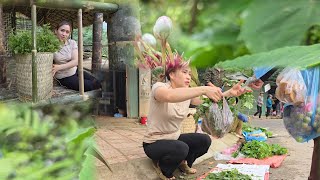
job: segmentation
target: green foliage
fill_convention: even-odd
[[[218,173],[211,173],[203,180],[252,180],[252,178],[248,175],[243,174],[241,173],[236,169],[232,169],[230,170],[224,170]]]
[[[8,41],[9,48],[13,51],[14,54],[22,54],[31,53],[32,47],[32,41],[31,32],[29,31],[24,30],[24,31],[17,32],[15,35],[12,32],[10,35]]]
[[[84,47],[85,51],[87,48],[85,47],[91,47],[89,48],[92,52],[93,34],[93,25],[91,25],[89,26],[83,27],[83,42],[85,49]],[[108,46],[107,48],[108,43],[108,39],[106,29],[103,29],[102,34],[102,42],[101,40],[102,46],[102,56],[107,57],[108,55]],[[74,29],[72,33],[73,34],[72,38],[76,41],[78,41],[78,29]]]
[[[238,104],[235,105],[236,99],[235,97],[228,98],[227,102],[228,102],[229,107],[233,114],[236,115],[238,111],[242,111],[245,108],[250,109],[253,107],[254,97],[251,91],[246,93],[238,97]],[[193,116],[194,120],[197,122],[199,118],[203,117],[209,112],[209,108],[212,104],[213,103],[209,98],[201,97],[201,99],[203,102],[196,108],[196,112]],[[238,82],[239,81],[227,80],[229,81],[225,83],[230,83],[230,85],[234,85],[233,84]],[[219,101],[218,104],[221,109],[222,106],[222,101]]]
[[[239,150],[238,150],[234,152],[233,152],[231,156],[234,158],[236,158],[239,154]]]
[[[274,4],[274,1],[253,1],[245,12],[246,16],[243,16],[243,24],[241,27],[241,32],[239,38],[244,41],[251,52],[255,53],[268,51],[287,46],[294,46],[304,44],[303,42],[306,32],[312,25],[319,24],[320,20],[320,11],[316,8],[320,6],[320,1],[283,0],[282,0]],[[272,15],[269,13],[272,12]]]
[[[53,52],[57,51],[60,47],[60,43],[58,39],[53,33],[50,29],[50,25],[44,25],[43,27],[39,27],[37,30],[36,35],[37,35],[36,39],[37,51],[40,52]],[[14,54],[22,54],[31,53],[32,49],[32,35],[30,30],[21,30],[23,31],[19,31],[15,34],[12,32],[9,36],[8,44],[10,49],[12,50]]]
[[[307,33],[306,32],[305,44],[307,45],[311,45],[320,43],[320,25],[315,25],[311,27],[310,27]]]
[[[268,138],[272,137],[273,133],[266,128],[258,127],[253,127],[248,123],[243,123],[242,131],[248,132],[252,132],[258,130],[260,130],[265,133]]]
[[[242,147],[240,151],[243,154],[247,157],[259,159],[263,159],[274,155],[282,155],[287,153],[288,152],[286,148],[284,148],[277,144],[274,144],[270,145],[265,142],[261,142],[257,141],[253,140],[255,141],[246,142]]]
[[[253,105],[255,97],[253,96],[252,92],[249,92],[245,93],[238,97],[239,99],[239,105],[238,105],[240,108],[244,108],[251,109],[253,108]]]
[[[198,107],[197,105],[196,112],[193,116],[194,120],[197,122],[199,118],[204,117],[205,117],[205,115],[208,111],[209,113],[209,108],[212,104],[213,102],[208,98],[201,97],[202,102],[203,100],[202,105],[201,103]]]
[[[264,159],[264,158],[272,156],[272,154],[270,148],[268,144],[264,142],[255,141],[251,141],[244,144],[244,145],[241,149],[241,153],[242,153],[247,157],[259,159]]]
[[[210,66],[212,66],[217,63],[225,60],[234,58],[233,54],[233,50],[232,46],[228,45],[217,45],[215,46],[208,46],[199,48],[195,50],[194,49],[194,53],[192,57],[191,65],[200,68],[204,68]]]
[[[175,1],[171,0],[167,1],[162,0],[150,1],[141,0],[140,7],[140,16],[142,31],[144,33],[152,33],[153,25],[157,18],[163,15],[169,16],[173,21],[173,31],[169,38],[170,45],[179,52],[184,52],[187,59],[192,58],[192,65],[198,68],[212,66],[216,63],[227,59],[231,59],[249,53],[243,42],[237,40],[240,30],[241,21],[240,17],[240,13],[247,7],[251,0],[235,0],[231,3],[224,0],[210,1],[206,0],[196,1],[189,1],[185,0],[181,1]],[[196,14],[189,13],[191,14],[186,15],[186,12],[191,12],[195,4],[197,8]],[[153,10],[157,8],[157,12]]]
[[[86,156],[86,158],[82,164],[82,168],[79,174],[79,179],[81,180],[96,179],[95,176],[95,171],[96,173],[95,168],[96,168],[94,164],[95,162],[95,157],[93,157],[93,156],[89,154],[85,154]]]
[[[231,110],[234,114],[237,114],[236,111],[241,111],[245,109],[251,109],[253,108],[253,104],[255,99],[252,92],[247,92],[241,95],[242,96],[236,97],[238,98],[238,102],[236,105],[232,105],[236,102],[236,98],[235,97],[232,97],[228,99],[228,103]],[[232,80],[225,78],[223,78],[223,80],[225,87],[232,87],[237,83],[240,81],[236,80]]]
[[[280,146],[281,145],[276,144],[272,144],[271,146],[271,150],[273,155],[281,155],[289,153],[287,152],[289,151],[285,148]]]
[[[242,56],[235,59],[222,62],[218,64],[219,67],[228,68],[236,68],[261,67],[275,66],[282,67],[297,67],[302,69],[319,65],[320,63],[319,59],[320,55],[320,44],[309,46],[299,46],[287,47],[281,48],[267,52],[258,53],[251,55]]]
[[[77,178],[82,167],[81,164],[85,159],[84,153],[93,140],[92,136],[95,130],[88,122],[89,118],[86,113],[83,107],[74,104],[73,109],[64,107],[59,107],[52,105],[48,105],[44,107],[40,107],[33,109],[28,105],[22,104],[6,105],[0,104],[0,123],[3,125],[0,129],[0,164],[6,164],[6,168],[1,168],[0,173],[0,179],[54,179],[58,178],[73,179]],[[76,122],[74,113],[81,117]],[[76,109],[82,109],[83,111],[77,113]]]
[[[40,52],[56,52],[60,47],[60,43],[58,39],[51,30],[49,25],[43,25],[43,26],[38,28],[37,31],[37,51]]]

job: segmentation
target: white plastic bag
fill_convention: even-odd
[[[227,133],[230,131],[234,119],[233,114],[231,111],[225,98],[223,98],[223,103],[222,108],[219,108],[218,104],[214,103],[209,107],[209,111],[203,118],[201,129],[205,132],[211,135],[216,137],[221,138]]]
[[[293,105],[299,105],[305,102],[306,95],[307,91],[306,85],[303,78],[301,73],[300,70],[293,68],[285,68],[278,76],[276,80],[277,85],[276,94],[276,98],[285,103]]]

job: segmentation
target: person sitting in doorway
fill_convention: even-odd
[[[60,50],[54,53],[54,62],[52,70],[53,75],[58,81],[61,85],[74,90],[79,91],[79,78],[77,69],[78,61],[78,47],[76,41],[69,39],[71,32],[71,24],[67,21],[61,21],[55,29],[55,33],[57,37],[61,42],[61,46]],[[84,91],[89,91],[101,88],[101,83],[95,77],[88,73],[89,72],[83,71],[84,79]]]

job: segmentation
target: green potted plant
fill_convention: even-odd
[[[37,99],[41,100],[50,98],[52,94],[53,84],[52,68],[53,60],[53,52],[57,51],[60,47],[60,43],[58,39],[50,29],[50,25],[44,25],[44,26],[37,28],[37,34],[36,38],[37,52],[36,60],[37,70],[37,87],[38,95]],[[32,36],[31,31],[25,30],[10,34],[8,43],[11,51],[13,52],[16,63],[16,79],[18,96],[21,101],[28,101],[32,99],[32,53],[31,55],[32,47]]]

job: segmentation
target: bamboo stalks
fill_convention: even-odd
[[[79,9],[78,12],[78,66],[79,84],[79,91],[80,95],[84,96],[84,83],[83,66],[83,45],[82,22],[82,9]]]
[[[37,88],[38,90],[37,79],[37,68],[36,59],[37,55],[36,42],[36,26],[37,24],[36,5],[32,4],[32,10],[31,14],[32,24],[32,100],[35,104],[38,100],[38,93]]]

